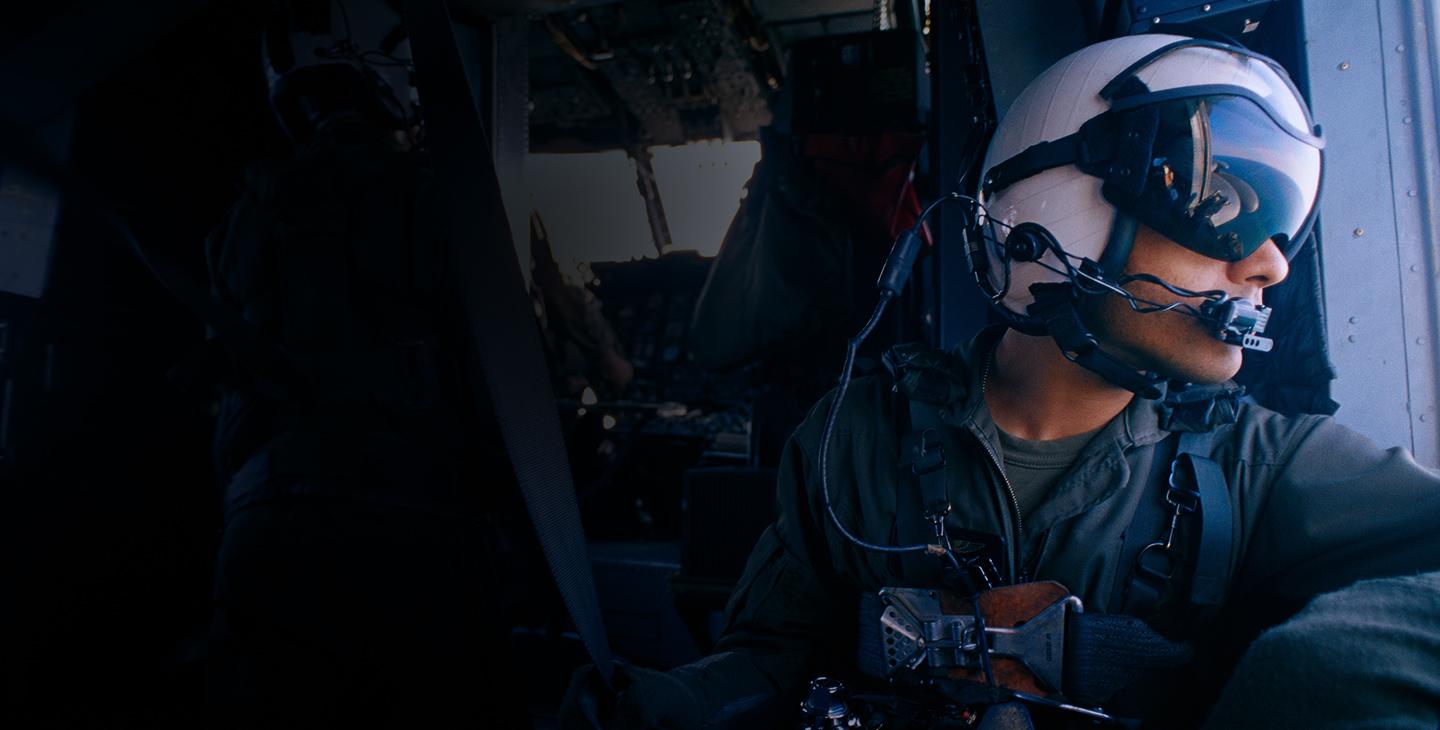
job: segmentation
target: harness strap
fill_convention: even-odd
[[[945,445],[948,426],[941,417],[941,406],[897,393],[897,405],[903,404],[908,427],[900,441],[900,477],[897,481],[897,506],[894,531],[899,540],[906,544],[935,543],[937,539],[934,520],[937,514],[942,521],[950,508],[946,484],[947,460]],[[908,583],[937,577],[941,575],[937,561],[927,555],[900,556],[900,573]]]
[[[1130,525],[1125,529],[1119,566],[1135,566],[1142,551],[1164,529],[1167,510],[1161,489],[1147,489],[1142,495]],[[1152,584],[1137,580],[1133,568],[1128,575],[1116,580],[1110,606],[1126,614],[1143,616],[1149,614],[1162,598],[1161,592]],[[1156,445],[1152,466],[1144,485],[1165,484],[1177,451],[1178,435],[1173,435]]]
[[[940,407],[908,398],[911,431],[904,438],[908,468],[918,481],[924,514],[928,521],[935,515],[944,515],[950,508],[945,481],[946,457],[943,442],[947,426],[942,420]]]
[[[1152,613],[1157,605],[1176,590],[1173,580],[1178,572],[1178,558],[1174,549],[1175,528],[1180,520],[1189,521],[1198,536],[1188,599],[1191,604],[1208,609],[1219,607],[1229,581],[1231,547],[1234,539],[1233,514],[1227,481],[1219,465],[1209,456],[1216,434],[1212,431],[1181,433],[1167,477],[1161,469],[1167,460],[1157,452],[1150,482],[1164,487],[1144,496],[1126,533],[1121,563],[1133,566],[1127,581],[1116,589],[1120,592],[1114,605],[1122,607],[1123,613],[1143,616]],[[1171,527],[1164,528],[1168,518]]]
[[[1231,546],[1233,539],[1232,507],[1227,482],[1219,465],[1213,460],[1194,451],[1185,453],[1193,471],[1193,476],[1200,498],[1201,535],[1194,576],[1191,582],[1190,601],[1197,606],[1217,607],[1221,604],[1229,579]],[[1206,439],[1207,452],[1210,439]]]

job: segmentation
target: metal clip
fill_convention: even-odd
[[[941,441],[935,433],[934,428],[927,428],[921,433],[917,443],[913,450],[913,457],[910,465],[912,472],[918,476],[928,474],[942,468],[947,464]]]

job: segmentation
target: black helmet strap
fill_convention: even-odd
[[[1106,185],[1129,196],[1138,196],[1144,191],[1149,163],[1159,126],[1159,113],[1155,107],[1141,107],[1123,112],[1106,111],[1085,122],[1077,132],[1053,141],[1037,143],[991,168],[981,188],[987,198],[1016,183],[1046,170],[1073,164],[1085,173],[1103,179]]]
[[[1076,308],[1078,294],[1071,283],[1036,283],[1029,288],[1036,299],[1027,310],[1030,315],[1044,322],[1049,333],[1054,339],[1067,359],[1098,374],[1109,382],[1131,391],[1144,398],[1155,399],[1161,397],[1160,385],[1164,380],[1163,376],[1139,371],[1104,351],[1096,338],[1083,323]]]

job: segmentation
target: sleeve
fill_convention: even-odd
[[[713,655],[670,672],[686,684],[705,702],[710,723],[722,726],[734,724],[736,717],[764,717],[778,708],[792,711],[805,681],[822,668],[827,647],[846,644],[831,639],[846,636],[841,629],[850,606],[830,569],[817,509],[810,457],[804,426],[785,447],[777,484],[778,520],[762,534],[727,605],[725,629]],[[782,723],[796,719],[783,716],[767,718]]]
[[[1263,626],[1308,603],[1304,610],[1261,634],[1249,647],[1221,695],[1205,728],[1311,727],[1316,728],[1435,727],[1440,692],[1440,572],[1440,491],[1440,474],[1416,463],[1404,448],[1383,449],[1325,416],[1273,424],[1272,440],[1285,448],[1254,450],[1273,453],[1273,461],[1240,459],[1239,469],[1253,477],[1239,495],[1248,538],[1235,593],[1243,607],[1236,619]]]
[[[1262,634],[1251,646],[1235,670],[1204,728],[1267,730],[1277,727],[1332,728],[1435,728],[1440,721],[1440,673],[1435,670],[1440,651],[1440,574],[1426,574],[1364,581],[1317,598],[1295,618]]]
[[[1261,593],[1300,604],[1316,595],[1343,587],[1362,579],[1406,575],[1440,569],[1440,474],[1416,463],[1406,449],[1381,449],[1368,439],[1324,416],[1300,421],[1273,463],[1241,463],[1241,469],[1274,472],[1274,481],[1263,495],[1246,495],[1259,501],[1245,532],[1250,536],[1236,588],[1240,591]]]

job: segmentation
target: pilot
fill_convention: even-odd
[[[1401,448],[1383,449],[1324,415],[1283,416],[1246,400],[1233,381],[1244,349],[1266,349],[1264,289],[1282,281],[1315,216],[1323,149],[1305,104],[1285,72],[1272,60],[1224,43],[1154,33],[1098,43],[1062,59],[1032,82],[1008,110],[989,147],[979,195],[968,203],[970,254],[977,280],[1004,322],[950,353],[903,346],[885,356],[890,374],[860,378],[823,398],[788,442],[778,479],[779,519],[762,535],[727,606],[724,630],[713,655],[666,673],[626,667],[612,696],[597,690],[592,672],[578,671],[566,704],[565,722],[620,727],[734,726],[771,718],[795,723],[808,679],[865,664],[864,605],[885,587],[984,589],[1053,580],[1082,602],[1085,614],[1138,617],[1157,636],[1114,639],[1110,656],[1137,656],[1138,645],[1180,652],[1102,688],[1094,676],[1065,676],[1064,687],[1091,685],[1075,703],[1163,727],[1196,725],[1212,710],[1216,727],[1436,726],[1440,582],[1422,573],[1440,569],[1440,479]],[[1218,688],[1234,658],[1222,649],[1290,616],[1255,642],[1228,690]],[[1063,723],[1066,711],[1031,705],[1037,727]]]

